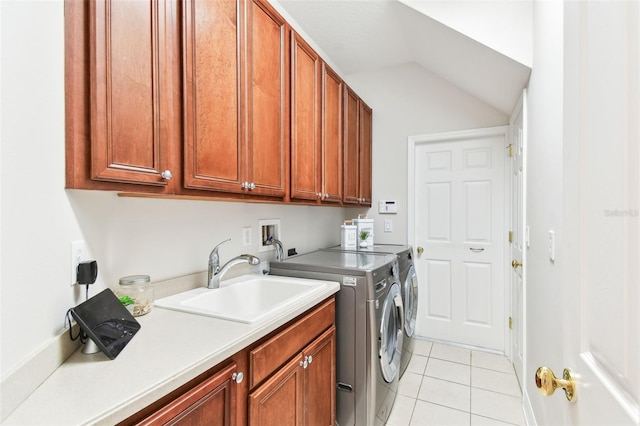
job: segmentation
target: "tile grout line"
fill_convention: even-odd
[[[473,362],[473,353],[474,352],[470,351],[469,358],[469,388],[470,386],[469,394],[469,426],[471,426],[471,421],[473,413],[472,399],[473,385],[472,376],[473,366],[472,368]]]

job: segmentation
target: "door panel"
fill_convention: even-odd
[[[504,246],[505,242],[504,221],[504,165],[505,127],[491,131],[463,132],[453,135],[434,135],[432,141],[418,144],[415,149],[415,228],[414,245],[424,247],[424,252],[416,258],[417,273],[427,279],[419,280],[420,292],[428,296],[419,302],[422,307],[417,323],[417,334],[436,339],[504,351],[506,317],[504,313]]]
[[[149,1],[129,2],[114,2],[107,0],[89,2],[90,41],[90,88],[92,101],[90,111],[91,133],[91,178],[96,180],[166,186],[167,182],[160,174],[169,166],[168,147],[169,139],[167,123],[173,115],[170,101],[162,96],[169,78],[167,57],[171,54],[167,50],[168,43],[167,24],[170,5],[164,2]]]
[[[292,89],[291,114],[292,118],[291,151],[291,198],[316,201],[321,188],[321,162],[320,71],[320,59],[316,52],[296,33],[292,31],[292,65],[291,78]]]
[[[345,86],[344,97],[344,155],[343,179],[344,181],[344,198],[343,200],[345,204],[358,204],[360,196],[359,179],[360,169],[359,160],[360,152],[359,129],[359,100],[356,94],[349,88]]]
[[[492,301],[492,265],[489,263],[480,263],[464,262],[465,291],[467,296],[467,305],[465,323],[483,326],[491,326],[492,318],[491,319]]]
[[[372,109],[361,100],[359,102],[359,144],[360,148],[359,169],[360,174],[359,179],[360,196],[362,199],[360,204],[370,206],[372,202],[372,124]]]
[[[240,127],[244,120],[241,113],[241,99],[244,94],[244,87],[242,83],[240,54],[241,48],[241,11],[236,0],[201,1],[189,0],[184,2],[184,75],[185,117],[184,184],[186,188],[217,189],[241,193],[243,148]]]
[[[323,94],[322,99],[322,156],[323,201],[340,203],[342,200],[342,175],[343,169],[342,152],[343,148],[342,143],[342,81],[339,76],[330,69],[323,62],[322,69]]]
[[[425,237],[428,242],[451,242],[451,194],[452,188],[448,181],[443,183],[428,183],[425,185],[426,189],[426,214],[424,218],[426,223]]]
[[[431,283],[427,287],[426,291],[427,295],[426,299],[427,307],[426,314],[427,318],[438,319],[451,320],[452,303],[451,262],[445,260],[425,259],[426,273],[426,282]]]
[[[300,354],[294,358],[272,377],[249,395],[249,426],[285,425],[292,426],[301,425],[303,421],[304,403],[303,387],[304,383],[304,370],[301,365],[302,355]]]
[[[288,68],[289,36],[286,23],[282,17],[274,11],[268,3],[258,0],[250,0],[249,5],[247,28],[247,61],[249,86],[248,149],[247,163],[248,171],[247,180],[257,186],[250,192],[269,195],[284,196],[286,167],[288,155],[289,100],[288,96],[289,72]]]
[[[525,199],[524,195],[525,185],[524,179],[525,173],[525,144],[526,130],[524,126],[526,113],[526,92],[523,92],[511,120],[510,127],[512,152],[511,163],[511,210],[510,229],[511,233],[510,259],[516,260],[525,266],[510,269],[509,275],[511,308],[510,357],[522,388],[524,384],[523,372],[524,356],[524,294],[525,276],[523,271],[526,266],[525,237],[525,221],[524,216],[526,211],[524,207]]]
[[[572,77],[566,81],[568,88],[578,95],[567,100],[566,152],[573,153],[565,159],[566,202],[563,225],[566,232],[567,282],[563,305],[567,307],[566,320],[572,331],[565,339],[564,366],[572,369],[577,377],[576,404],[564,404],[564,414],[572,424],[640,424],[640,288],[640,169],[640,125],[638,119],[640,111],[640,4],[636,2],[581,2],[564,6],[568,21],[568,46],[578,53],[565,62],[565,71]]]

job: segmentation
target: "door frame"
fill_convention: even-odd
[[[408,244],[415,248],[415,160],[416,146],[425,144],[453,142],[464,138],[479,137],[504,136],[504,155],[508,157],[507,147],[510,142],[510,125],[491,127],[411,136],[407,138],[408,143],[407,168],[407,238]],[[504,296],[504,312],[511,311],[511,295],[507,283],[510,265],[510,248],[508,239],[504,238],[503,256]],[[504,171],[503,206],[505,219],[511,216],[511,195],[510,174],[511,170],[509,158],[506,157]],[[506,314],[503,319],[503,342],[504,354],[510,358],[510,331]],[[503,225],[503,235],[508,235],[510,224],[506,219]],[[418,308],[418,319],[421,313],[419,303]]]

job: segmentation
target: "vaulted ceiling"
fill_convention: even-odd
[[[531,73],[529,67],[451,28],[398,0],[279,0],[280,4],[331,59],[346,75],[365,72],[405,63],[414,62],[506,114],[510,114]]]

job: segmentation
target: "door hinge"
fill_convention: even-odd
[[[511,316],[510,316],[508,320],[509,322],[509,329],[512,329],[513,327],[513,320]]]
[[[514,151],[512,143],[511,145],[510,143],[507,147],[509,156],[512,157],[514,156]]]
[[[511,231],[509,231],[508,236],[508,242],[511,243],[513,242],[513,232]]]

